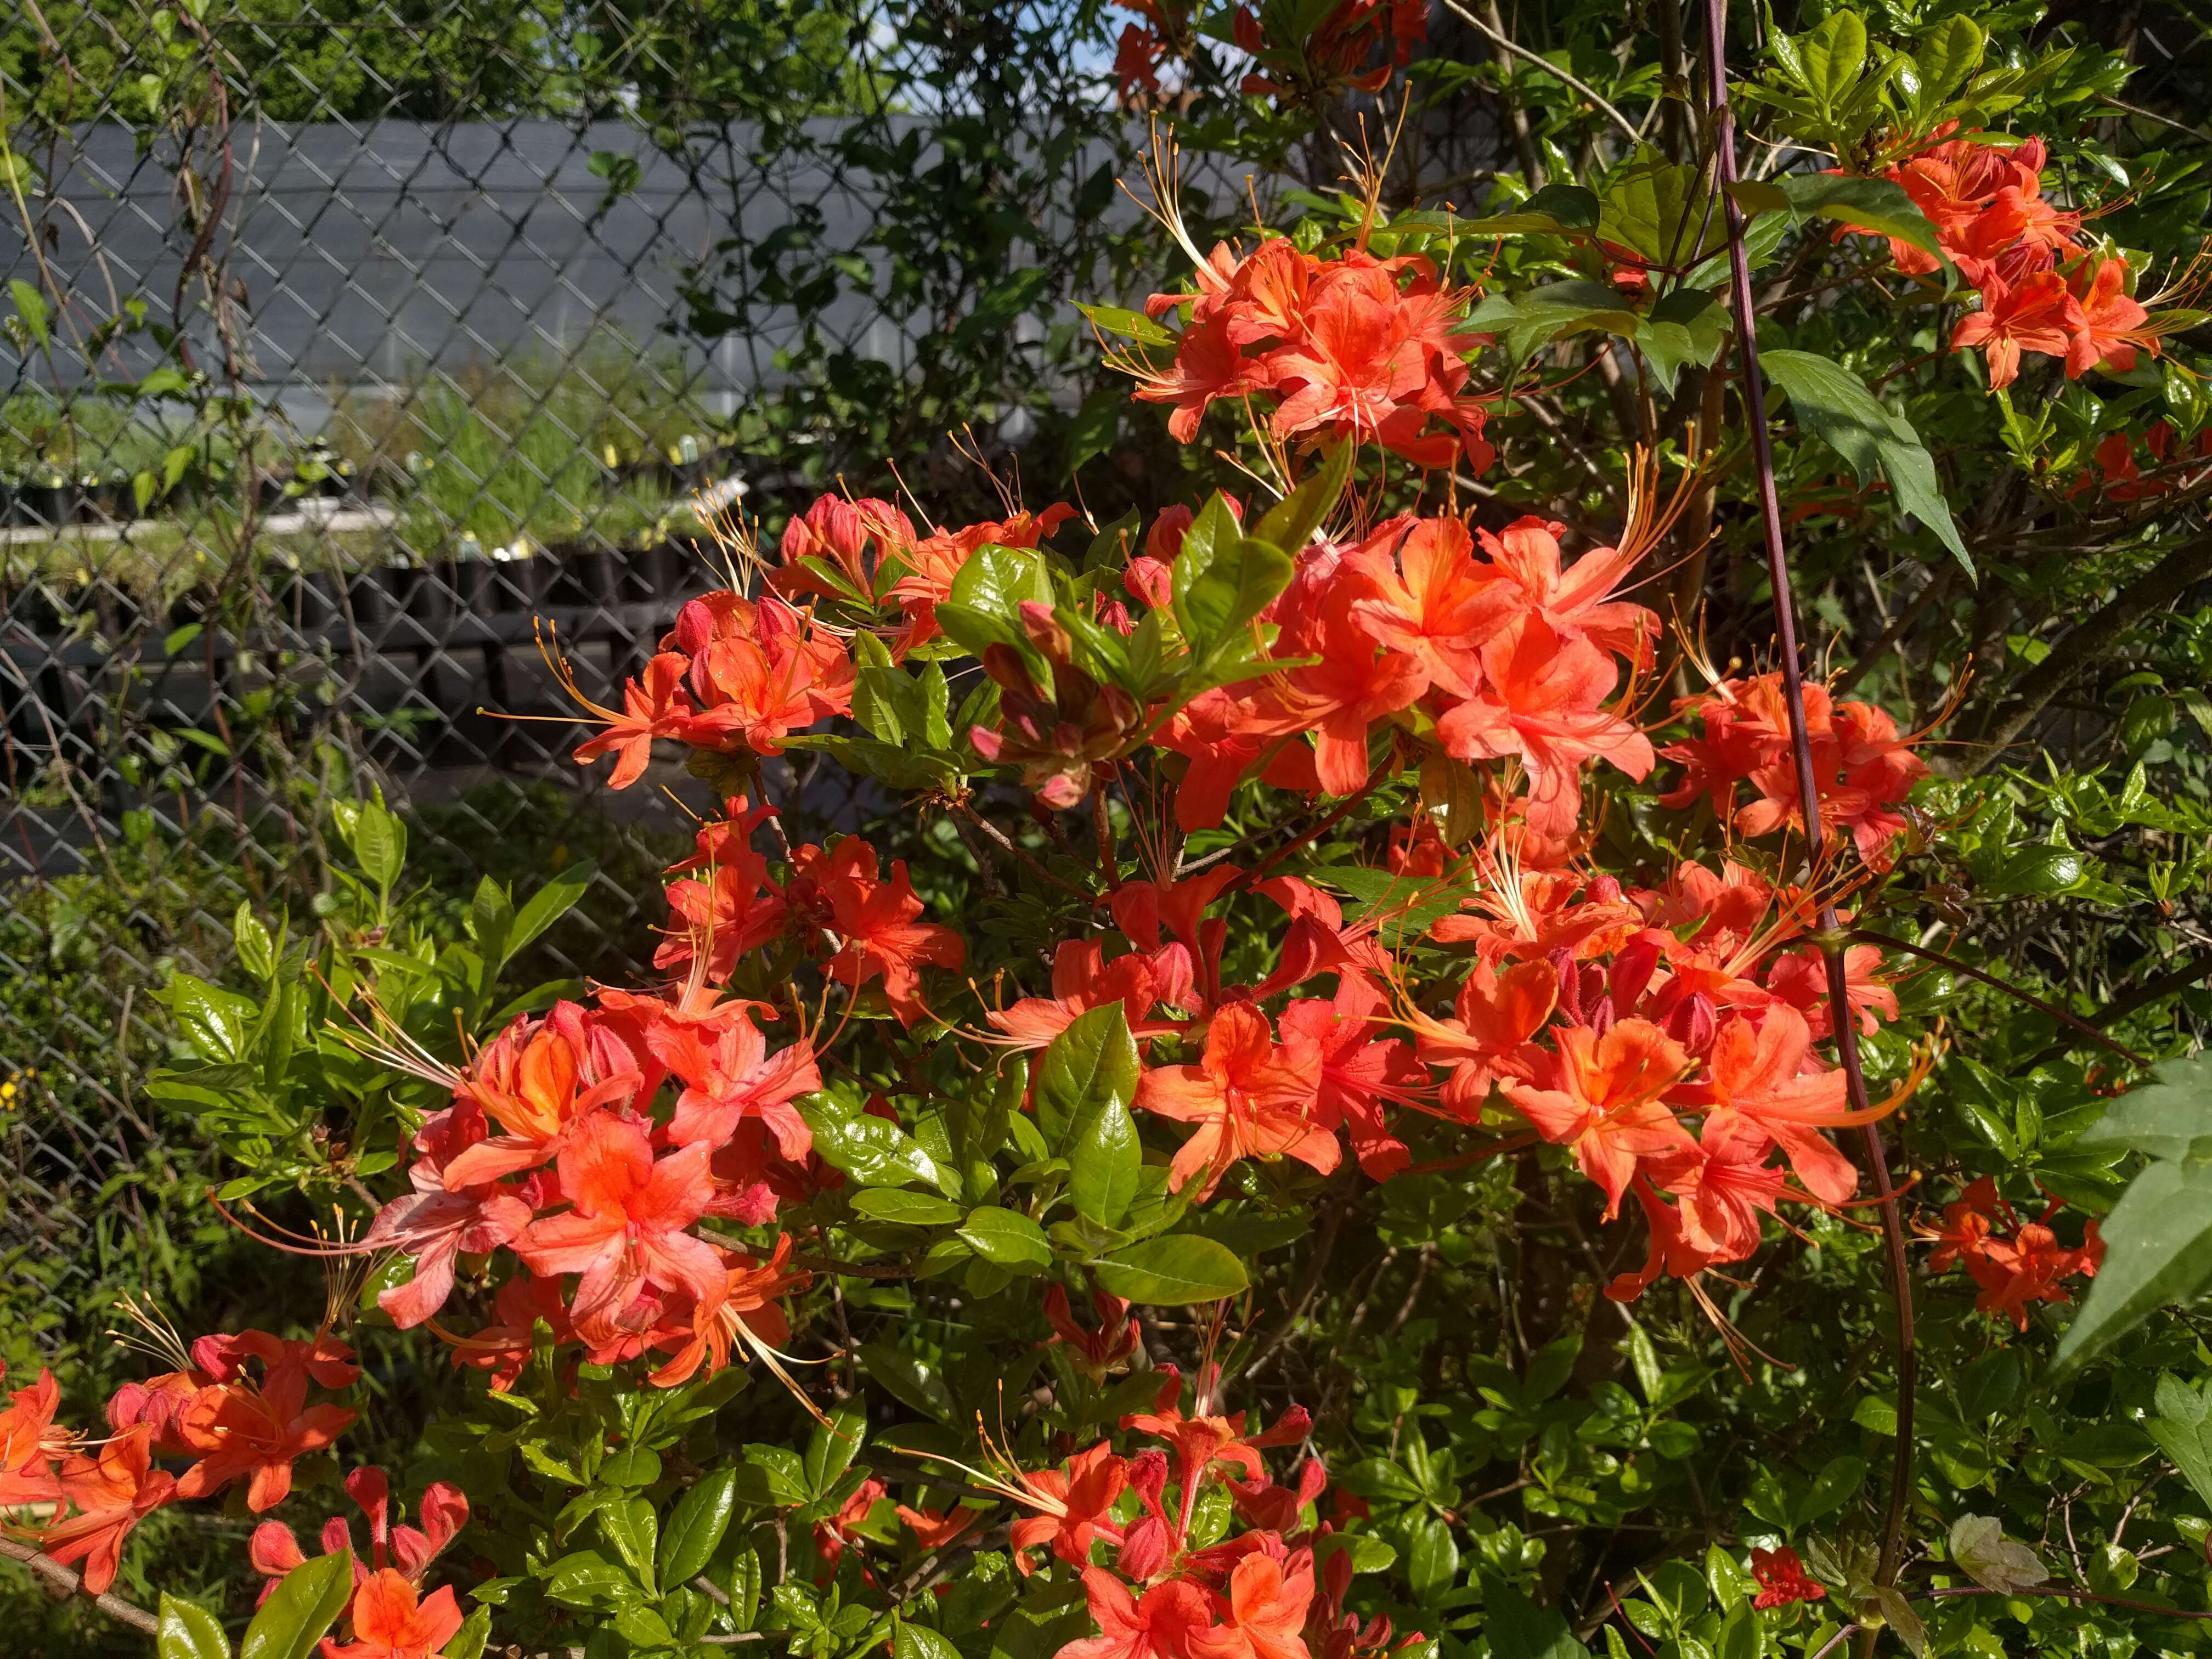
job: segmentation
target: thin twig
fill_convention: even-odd
[[[2212,1613],[2171,1607],[2064,1587],[2021,1587],[2002,1591],[1978,1586],[1962,1586],[1936,1589],[1918,1593],[1913,1599],[1936,1599],[1996,1595],[2050,1597],[2090,1601],[2185,1620],[2212,1620]]]
[[[1806,712],[1790,574],[1757,344],[1755,305],[1745,242],[1745,216],[1732,194],[1725,204],[1742,392],[1755,463],[1777,636],[1777,652],[1790,716],[1796,777],[1804,812],[1808,868],[1819,870],[1823,841],[1819,790]],[[1866,1121],[1863,1127],[1864,1146],[1882,1221],[1894,1307],[1898,1422],[1887,1510],[1875,1581],[1879,1587],[1893,1584],[1900,1562],[1905,1516],[1912,1490],[1913,1425],[1917,1357],[1910,1265],[1899,1209],[1878,1122]],[[1727,0],[1706,0],[1706,52],[1718,178],[1724,191],[1737,178],[1734,119],[1729,100],[1725,40]],[[1854,1114],[1866,1114],[1868,1103],[1843,950],[1831,942],[1824,946],[1833,1038]],[[1821,927],[1832,935],[1838,927],[1832,906],[1822,906]]]
[[[1947,954],[1930,948],[1868,930],[1853,928],[1847,936],[1851,940],[1901,951],[1952,969],[2008,994],[2081,1032],[2085,1037],[2140,1066],[2149,1066],[2149,1060],[2104,1035],[2094,1024],[2046,1000]]]
[[[0,1556],[22,1563],[35,1573],[71,1594],[81,1592],[82,1575],[33,1547],[0,1534]],[[89,1598],[96,1607],[113,1620],[148,1634],[158,1634],[160,1625],[155,1616],[109,1592]]]
[[[1243,1376],[1247,1382],[1256,1376],[1291,1339],[1317,1292],[1324,1272],[1331,1257],[1349,1199],[1340,1197],[1328,1206],[1304,1284],[1280,1322],[1244,1370]]]
[[[1096,896],[1086,892],[1054,873],[1011,839],[1004,832],[963,801],[948,801],[949,807],[985,834],[994,844],[1042,880],[1089,905],[1096,902]]]
[[[1632,145],[1640,140],[1639,130],[1618,108],[1571,73],[1492,27],[1455,0],[1444,0],[1445,7],[1502,52],[1521,58],[1557,79],[1580,94],[1620,128]]]

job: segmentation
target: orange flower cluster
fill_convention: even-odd
[[[1339,0],[1300,40],[1272,40],[1249,6],[1238,5],[1231,20],[1232,36],[1238,46],[1267,64],[1280,59],[1297,64],[1297,74],[1279,81],[1257,72],[1243,76],[1240,90],[1248,96],[1269,96],[1282,103],[1314,100],[1350,90],[1375,93],[1388,84],[1394,70],[1406,68],[1414,47],[1427,40],[1427,0]],[[1384,62],[1374,62],[1377,51],[1388,52]]]
[[[823,1086],[815,1046],[805,1035],[772,1052],[760,1024],[778,1019],[775,1008],[729,992],[742,957],[771,950],[787,968],[808,958],[854,991],[877,983],[902,1021],[921,1020],[921,969],[959,964],[964,948],[953,930],[923,921],[902,861],[882,875],[873,848],[857,837],[792,848],[781,879],[750,843],[775,814],[739,797],[697,832],[695,854],[670,868],[670,926],[655,962],[678,978],[651,992],[599,987],[589,1003],[562,1001],[541,1017],[521,1017],[458,1071],[398,1048],[384,1057],[449,1089],[453,1103],[428,1118],[415,1136],[410,1193],[385,1205],[358,1249],[394,1254],[411,1263],[412,1276],[380,1291],[378,1304],[404,1328],[432,1323],[452,1296],[459,1258],[507,1257],[517,1268],[496,1291],[491,1324],[469,1335],[446,1333],[458,1362],[490,1371],[494,1388],[510,1387],[529,1358],[537,1321],[599,1364],[664,1354],[650,1381],[668,1387],[751,1354],[771,1365],[790,1328],[778,1302],[811,1276],[789,1267],[787,1237],[763,1258],[731,1249],[701,1227],[709,1218],[764,1227],[781,1206],[842,1183],[814,1154],[812,1132],[793,1103]]]
[[[2064,1205],[2055,1198],[2038,1221],[2024,1223],[1996,1191],[1994,1180],[1984,1176],[1966,1188],[1958,1200],[1944,1207],[1940,1225],[1921,1224],[1921,1232],[1937,1244],[1928,1262],[1931,1273],[1962,1264],[1978,1288],[1976,1310],[2008,1318],[2025,1332],[2029,1304],[2039,1302],[2065,1304],[2072,1298],[2063,1281],[2075,1276],[2092,1279],[2102,1263],[2106,1248],[2094,1217],[2087,1223],[2080,1247],[2062,1247],[2049,1223]],[[2001,1220],[2010,1231],[1997,1231]]]
[[[1171,364],[1158,369],[1127,358],[1121,364],[1137,376],[1139,400],[1172,404],[1170,430],[1179,442],[1192,442],[1206,410],[1224,398],[1273,404],[1270,431],[1278,441],[1311,437],[1376,442],[1423,468],[1449,467],[1462,455],[1480,473],[1495,453],[1483,437],[1486,399],[1468,392],[1466,355],[1486,338],[1463,330],[1470,291],[1447,287],[1430,260],[1415,254],[1382,260],[1358,249],[1326,258],[1303,252],[1287,240],[1274,237],[1241,259],[1225,242],[1202,258],[1194,250],[1195,292],[1152,295],[1145,309],[1154,319],[1188,310]]]
[[[1659,799],[1662,805],[1680,810],[1709,798],[1717,817],[1741,835],[1757,836],[1789,828],[1804,833],[1805,817],[1791,747],[1790,720],[1780,673],[1720,681],[1703,697],[1683,700],[1677,711],[1698,722],[1703,735],[1667,745],[1660,753],[1686,768],[1680,783]],[[1911,750],[1919,735],[1901,736],[1887,712],[1860,701],[1835,702],[1816,681],[1802,687],[1823,836],[1848,835],[1869,869],[1888,869],[1892,846],[1908,822],[1896,809],[1930,769]],[[1738,807],[1738,790],[1747,784],[1757,798]]]
[[[1350,548],[1316,543],[1300,551],[1297,574],[1261,618],[1280,624],[1273,654],[1287,660],[1314,659],[1257,683],[1206,693],[1175,714],[1163,740],[1191,762],[1178,797],[1179,822],[1187,831],[1218,824],[1237,783],[1257,764],[1272,782],[1349,795],[1369,780],[1370,735],[1418,706],[1431,718],[1444,751],[1461,761],[1510,763],[1526,781],[1528,827],[1547,836],[1571,834],[1579,815],[1583,764],[1601,759],[1639,779],[1650,769],[1651,744],[1614,705],[1623,658],[1632,671],[1649,665],[1659,619],[1644,607],[1615,599],[1613,592],[1643,550],[1602,547],[1563,564],[1559,525],[1525,517],[1500,533],[1470,530],[1458,520],[1390,519]],[[1182,524],[1164,517],[1126,579],[1133,595],[1162,601],[1166,566],[1180,546]],[[1299,749],[1285,762],[1285,739],[1312,732],[1310,762]]]
[[[1981,307],[1961,319],[1951,340],[1952,349],[1984,349],[1992,389],[2007,386],[2017,377],[2023,353],[2063,357],[2069,377],[2077,379],[2102,364],[2123,372],[2134,367],[2139,349],[2159,355],[2159,336],[2145,327],[2150,314],[2130,293],[2130,270],[2121,258],[2090,258],[2077,240],[2083,216],[2051,203],[2040,194],[2045,147],[2039,137],[2010,145],[1981,134],[1952,137],[1954,123],[1940,131],[1939,140],[1887,167],[1886,176],[1902,186],[1935,228],[1938,242],[1967,284],[1980,290]],[[1939,262],[1923,250],[1892,239],[1890,247],[1899,269],[1911,275],[1933,274]]]
[[[32,1506],[49,1508],[54,1517],[32,1531],[32,1541],[64,1565],[80,1563],[87,1593],[103,1594],[115,1580],[124,1540],[149,1513],[173,1501],[208,1498],[243,1482],[249,1511],[264,1513],[290,1494],[295,1461],[331,1446],[358,1414],[333,1402],[309,1403],[310,1389],[343,1390],[360,1377],[350,1348],[325,1331],[310,1340],[291,1340],[252,1329],[234,1336],[205,1335],[185,1350],[164,1333],[177,1369],[140,1383],[127,1383],[112,1397],[106,1410],[111,1433],[102,1443],[87,1443],[56,1422],[59,1390],[49,1370],[0,1410],[0,1510]],[[180,1477],[155,1466],[158,1457],[191,1461]]]
[[[1152,1408],[1123,1416],[1121,1427],[1158,1443],[1124,1458],[1106,1440],[1074,1453],[1059,1468],[1028,1472],[1002,1459],[991,1472],[966,1471],[974,1480],[1030,1513],[1009,1528],[1015,1564],[1024,1576],[1035,1571],[1030,1552],[1041,1547],[1080,1572],[1090,1611],[1102,1634],[1064,1645],[1060,1659],[1377,1659],[1419,1641],[1419,1632],[1395,1640],[1387,1615],[1363,1622],[1341,1609],[1352,1575],[1350,1553],[1336,1549],[1316,1571],[1316,1549],[1337,1528],[1314,1509],[1328,1485],[1320,1460],[1308,1459],[1291,1486],[1273,1481],[1260,1455],[1262,1449],[1299,1443],[1310,1428],[1307,1412],[1295,1406],[1265,1432],[1247,1430],[1244,1413],[1221,1414],[1213,1399],[1219,1372],[1210,1362],[1202,1370],[1190,1415],[1181,1409],[1185,1384],[1175,1366],[1162,1367]],[[1225,1493],[1237,1530],[1216,1542],[1200,1544],[1196,1522],[1210,1488]],[[911,1525],[939,1519],[903,1510]]]
[[[999,720],[970,733],[981,754],[1020,768],[1046,806],[1072,806],[1128,762],[1144,732],[1169,756],[1167,805],[1185,831],[1218,825],[1243,780],[1348,796],[1376,777],[1377,744],[1422,742],[1470,773],[1489,824],[1471,854],[1452,858],[1425,817],[1395,860],[1409,895],[1450,872],[1471,896],[1430,933],[1475,957],[1446,1006],[1407,993],[1371,915],[1355,925],[1318,886],[1224,860],[1199,873],[1122,878],[1102,900],[1114,926],[1060,946],[1049,993],[985,1011],[988,1042],[1036,1050],[1088,1010],[1118,1002],[1140,1042],[1181,1045],[1143,1072],[1134,1105],[1183,1129],[1169,1178],[1205,1200],[1248,1158],[1287,1158],[1328,1173],[1351,1151],[1371,1179],[1387,1179],[1410,1161],[1393,1115],[1408,1111],[1474,1126],[1493,1112],[1570,1151],[1615,1212],[1632,1194],[1653,1230],[1650,1261],[1612,1287],[1618,1296],[1755,1251],[1764,1215],[1788,1199],[1841,1206],[1856,1192],[1856,1169],[1826,1136],[1887,1109],[1855,1109],[1813,1045],[1832,1033],[1825,965],[1808,943],[1820,900],[1735,863],[1683,865],[1662,888],[1632,890],[1583,869],[1584,769],[1596,761],[1641,779],[1658,758],[1621,689],[1653,663],[1659,619],[1617,592],[1656,538],[1650,525],[1570,561],[1560,526],[1529,517],[1494,532],[1453,520],[1398,517],[1344,544],[1318,538],[1297,551],[1290,584],[1256,618],[1255,646],[1285,666],[1152,710],[1078,668],[1072,624],[1049,605],[1023,605],[1020,623],[1054,675],[1045,690],[1011,647],[985,659],[1003,689]],[[771,1065],[746,1013],[704,1012],[748,951],[776,950],[783,964],[829,948],[830,975],[855,986],[879,975],[894,1012],[910,1027],[928,1016],[922,973],[963,959],[957,933],[926,921],[901,869],[883,884],[865,842],[797,849],[781,883],[749,845],[757,818],[740,801],[672,873],[676,927],[659,963],[707,988],[697,1018],[732,1020],[729,1064],[748,1077]],[[1705,798],[1736,836],[1764,837],[1804,828],[1778,675],[1723,682],[1681,708],[1699,731],[1662,751],[1684,771],[1661,804],[1680,811]],[[1808,688],[1821,823],[1872,869],[1886,868],[1906,821],[1898,806],[1928,769],[1884,713]],[[884,503],[819,504],[794,526],[776,585],[854,597],[883,592],[884,565],[902,538]],[[1127,635],[1145,612],[1167,612],[1190,513],[1164,513],[1122,572],[1121,593],[1093,592],[1087,622]],[[1248,983],[1224,983],[1226,907],[1247,894],[1280,919]],[[1874,947],[1847,954],[1850,1016],[1866,1030],[1898,1011]],[[624,1282],[621,1293],[683,1311],[708,1305],[697,1285],[673,1269]],[[695,1132],[688,1108],[665,1129],[633,1128],[638,1176]],[[534,1273],[574,1270],[567,1256],[532,1255],[548,1223],[503,1210]],[[813,1054],[795,1045],[758,1110],[783,1112]],[[623,1018],[666,1021],[649,999],[629,997]],[[802,1128],[777,1143],[786,1159],[806,1151]],[[867,537],[884,547],[872,569],[861,560]],[[612,1334],[576,1324],[595,1350]],[[665,1036],[646,1045],[678,1064]]]

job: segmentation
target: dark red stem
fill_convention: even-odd
[[[1790,714],[1793,755],[1811,874],[1816,879],[1824,851],[1818,783],[1806,715],[1790,583],[1756,339],[1755,308],[1741,208],[1725,189],[1737,180],[1732,108],[1728,101],[1725,35],[1727,0],[1707,0],[1707,66],[1711,95],[1717,179],[1727,220],[1743,398],[1756,470],[1781,672]],[[1904,1228],[1879,1126],[1869,1121],[1863,1128],[1866,1157],[1881,1214],[1894,1304],[1898,1416],[1891,1491],[1876,1582],[1887,1586],[1895,1581],[1912,1475],[1914,1403],[1917,1364],[1913,1304]],[[1841,946],[1824,943],[1833,1036],[1851,1109],[1863,1113],[1869,1106]],[[1820,924],[1832,940],[1840,927],[1832,906],[1822,906]]]

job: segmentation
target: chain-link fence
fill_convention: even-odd
[[[1133,135],[1113,104],[1103,25],[1088,11],[860,0],[25,0],[0,27],[0,1317],[61,1333],[108,1262],[166,1226],[159,1190],[198,1180],[189,1133],[156,1118],[139,1085],[164,1048],[155,994],[173,968],[223,977],[237,905],[306,917],[324,880],[325,800],[380,787],[413,817],[416,878],[467,890],[480,868],[523,883],[582,857],[599,869],[593,892],[547,941],[557,971],[618,977],[648,957],[665,836],[625,818],[567,758],[576,731],[496,716],[562,714],[568,703],[534,645],[539,618],[554,623],[586,694],[610,701],[705,578],[699,499],[775,518],[820,487],[879,485],[888,461],[923,492],[982,493],[950,459],[948,429],[989,454],[1054,461],[1083,392],[1071,296],[1111,291],[1135,217],[1115,191]]]

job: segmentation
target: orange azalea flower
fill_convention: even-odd
[[[1643,605],[1610,597],[1621,580],[1642,557],[1643,549],[1602,547],[1586,553],[1562,570],[1559,538],[1566,526],[1526,515],[1497,536],[1481,532],[1483,550],[1519,592],[1506,591],[1507,614],[1517,608],[1540,616],[1562,640],[1585,639],[1600,649],[1626,658],[1638,668],[1650,667],[1661,624],[1657,614]]]
[[[243,1379],[202,1389],[182,1416],[179,1438],[198,1460],[178,1482],[175,1495],[191,1499],[208,1496],[241,1478],[249,1480],[247,1508],[258,1514],[276,1506],[290,1492],[294,1460],[329,1446],[356,1419],[357,1413],[332,1403],[306,1405],[306,1373],[295,1370],[268,1378],[259,1389]]]
[[[2124,259],[2107,258],[2081,263],[2069,276],[2069,289],[2079,302],[2080,324],[2072,336],[2066,355],[2069,378],[2079,379],[2092,368],[2107,365],[2117,374],[2134,368],[2139,347],[2156,357],[2161,349],[2158,336],[2142,331],[2149,313],[2125,290],[2128,266]]]
[[[31,1387],[12,1392],[9,1407],[0,1412],[0,1509],[56,1501],[61,1491],[50,1467],[52,1460],[67,1453],[73,1437],[53,1424],[58,1404],[58,1386],[50,1371],[42,1367],[37,1382]]]
[[[642,680],[632,678],[623,688],[623,709],[618,713],[575,696],[585,709],[606,725],[608,730],[580,744],[574,754],[578,765],[586,765],[605,753],[612,751],[618,757],[609,787],[621,790],[638,780],[648,763],[653,738],[674,736],[692,708],[682,684],[690,663],[684,656],[664,651],[648,661]]]
[[[709,1146],[696,1142],[656,1161],[645,1128],[600,1111],[585,1119],[572,1133],[557,1161],[561,1193],[574,1206],[568,1212],[535,1221],[514,1243],[515,1252],[534,1274],[580,1274],[570,1312],[580,1334],[594,1345],[612,1340],[616,1321],[645,1285],[687,1291],[706,1308],[716,1307],[726,1292],[727,1272],[715,1248],[689,1231],[713,1196]]]
[[[453,1192],[542,1164],[557,1154],[574,1127],[603,1103],[628,1099],[642,1081],[633,1058],[603,1042],[595,1058],[585,1012],[577,1004],[562,1003],[535,1024],[525,1015],[479,1052],[455,1091],[475,1103],[506,1132],[465,1147],[453,1157],[443,1171],[446,1188]]]
[[[1237,1563],[1227,1585],[1228,1617],[1220,1630],[1209,1635],[1203,1644],[1207,1659],[1309,1659],[1303,1631],[1316,1589],[1310,1553],[1302,1550],[1286,1564],[1256,1548]]]
[[[1052,997],[1024,997],[1006,1010],[987,1012],[987,1019],[1006,1036],[1006,1046],[1022,1049],[1044,1048],[1080,1015],[1111,1002],[1121,1002],[1132,1027],[1141,1022],[1155,1000],[1154,975],[1143,954],[1126,954],[1108,965],[1103,960],[1103,939],[1093,939],[1062,941],[1054,950]]]
[[[772,1352],[789,1340],[789,1322],[779,1301],[793,1291],[805,1290],[812,1280],[810,1272],[786,1268],[792,1246],[789,1235],[781,1235],[765,1264],[738,1252],[726,1252],[726,1292],[714,1304],[699,1304],[693,1314],[693,1334],[671,1361],[649,1377],[655,1386],[670,1387],[688,1380],[703,1362],[710,1376],[726,1368],[734,1346],[740,1344],[776,1369]]]
[[[1640,1019],[1623,1019],[1601,1036],[1588,1026],[1563,1027],[1555,1033],[1556,1048],[1538,1061],[1531,1081],[1505,1079],[1501,1085],[1509,1103],[1551,1143],[1572,1147],[1583,1172],[1607,1194],[1606,1220],[1613,1218],[1639,1159],[1690,1149],[1696,1145],[1659,1097],[1689,1069],[1690,1059],[1680,1045],[1658,1026]]]
[[[2081,331],[2084,322],[2081,306],[2056,272],[2044,270],[2010,285],[1993,276],[1982,289],[1980,308],[1962,318],[1951,339],[1953,351],[1980,346],[1986,350],[1991,390],[2004,388],[2016,379],[2023,350],[2063,357],[2069,351],[2071,336]]]
[[[1150,1069],[1139,1081],[1134,1103],[1142,1108],[1198,1127],[1179,1148],[1170,1167],[1170,1188],[1179,1191],[1194,1178],[1202,1178],[1200,1200],[1210,1197],[1225,1170],[1248,1155],[1288,1155],[1325,1174],[1337,1167],[1339,1143],[1311,1116],[1320,1082],[1321,1056],[1316,1048],[1282,1048],[1273,1042],[1267,1018],[1248,1003],[1232,1003],[1217,1012],[1208,1027],[1206,1048],[1200,1064]]]
[[[1787,1005],[1771,1005],[1756,1020],[1731,1017],[1716,1033],[1709,1056],[1709,1085],[1713,1103],[1706,1133],[1747,1133],[1760,1145],[1778,1144],[1805,1188],[1829,1204],[1843,1204],[1857,1190],[1856,1167],[1820,1131],[1862,1124],[1882,1115],[1881,1108],[1857,1114],[1845,1105],[1845,1081],[1842,1073],[1820,1070],[1810,1054],[1810,1030],[1803,1017]]]
[[[420,1596],[416,1585],[400,1571],[386,1569],[371,1573],[356,1591],[351,1607],[352,1642],[343,1645],[324,1644],[327,1659],[434,1659],[465,1623],[451,1586],[442,1587],[426,1598]]]
[[[1091,1617],[1100,1626],[1101,1636],[1070,1642],[1060,1650],[1057,1659],[1209,1659],[1202,1640],[1213,1632],[1215,1620],[1206,1592],[1187,1580],[1170,1580],[1145,1589],[1140,1597],[1105,1570],[1086,1565],[1081,1572]]]
[[[1540,617],[1531,615],[1492,639],[1482,651],[1486,683],[1480,693],[1443,714],[1437,733],[1452,757],[1468,761],[1518,757],[1529,775],[1527,822],[1539,834],[1558,836],[1572,832],[1580,813],[1579,766],[1584,759],[1605,758],[1635,780],[1646,776],[1656,757],[1651,744],[1640,730],[1602,707],[1618,684],[1618,672],[1608,656],[1585,640],[1565,640]]]
[[[857,836],[846,836],[827,855],[817,847],[803,848],[798,853],[799,872],[814,882],[830,906],[830,926],[844,942],[827,966],[830,976],[856,988],[879,976],[895,1014],[909,1029],[929,1012],[921,999],[921,968],[924,963],[954,969],[964,960],[964,942],[951,928],[915,921],[926,907],[912,889],[904,860],[893,860],[888,878],[879,876],[874,848]]]
[[[1379,526],[1353,555],[1369,590],[1353,599],[1352,613],[1384,647],[1412,656],[1433,684],[1458,696],[1472,696],[1481,682],[1480,647],[1511,616],[1515,594],[1498,568],[1475,561],[1468,527],[1457,520],[1409,520],[1401,517]]]
[[[82,1561],[82,1589],[94,1596],[109,1590],[118,1571],[122,1541],[143,1517],[177,1496],[189,1496],[174,1477],[152,1468],[151,1430],[142,1425],[121,1434],[101,1448],[97,1460],[72,1455],[63,1464],[59,1482],[62,1492],[77,1513],[42,1530],[38,1536],[40,1549],[64,1565]]]

